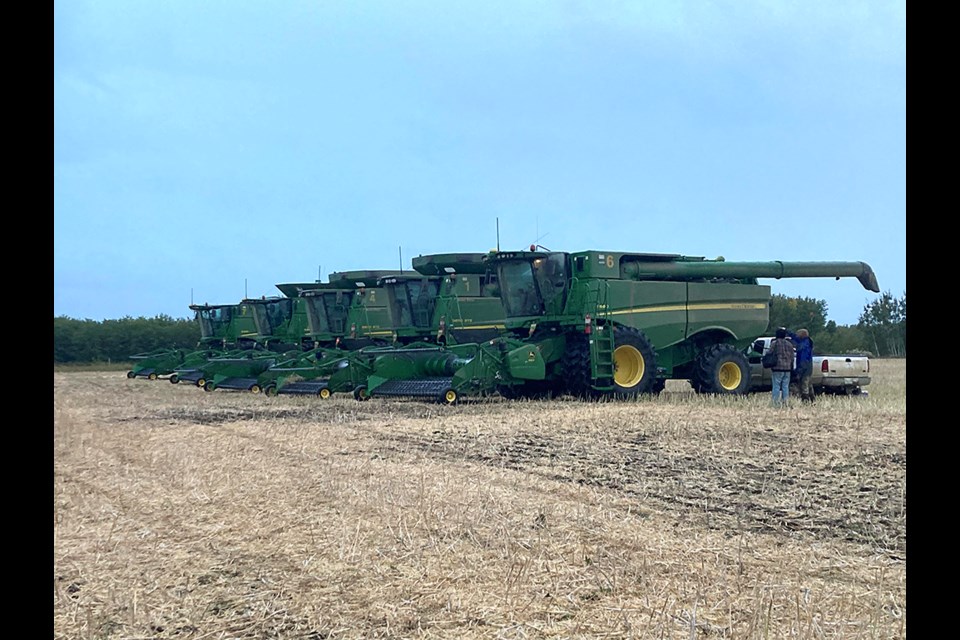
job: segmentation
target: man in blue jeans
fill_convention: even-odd
[[[805,328],[801,328],[795,333],[788,330],[787,335],[796,347],[796,369],[795,374],[799,386],[802,401],[814,402],[814,393],[811,384],[813,361],[813,342]]]
[[[783,327],[776,329],[775,338],[770,345],[770,350],[777,354],[777,361],[772,370],[772,406],[776,408],[786,408],[788,404],[790,380],[796,354],[796,347],[787,337],[787,330]]]

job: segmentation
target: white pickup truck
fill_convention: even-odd
[[[814,355],[811,382],[816,394],[866,395],[868,393],[863,388],[871,383],[869,355]],[[756,340],[747,351],[747,357],[750,364],[751,374],[750,391],[762,391],[771,389],[771,370],[763,368],[760,357],[769,349],[773,337],[764,337]]]

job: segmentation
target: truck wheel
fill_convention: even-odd
[[[655,351],[651,343],[644,333],[638,329],[624,326],[615,326],[614,331],[614,350],[613,357],[615,394],[621,397],[631,397],[641,393],[650,393],[656,379]]]
[[[694,389],[699,393],[711,394],[742,395],[747,393],[750,381],[750,367],[746,356],[732,345],[724,344],[717,344],[709,347],[698,356],[694,373],[695,379],[691,381]]]

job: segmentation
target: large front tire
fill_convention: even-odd
[[[578,398],[590,400],[597,399],[600,394],[592,387],[589,336],[585,334],[573,334],[567,337],[565,350],[563,354],[561,363],[562,373],[569,394]]]
[[[734,395],[743,395],[748,392],[750,383],[750,366],[747,356],[730,344],[718,344],[709,347],[698,356],[694,373],[694,378],[691,382],[693,387],[698,393],[707,394]]]

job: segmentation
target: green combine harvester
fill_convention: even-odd
[[[376,322],[359,322],[355,319],[363,300],[351,309],[351,332],[358,325],[366,331],[390,337],[389,345],[367,345],[347,351],[316,350],[297,362],[274,365],[260,380],[267,394],[311,394],[325,398],[335,392],[351,392],[362,396],[367,378],[380,358],[391,356],[401,359],[415,358],[421,344],[454,344],[466,340],[472,342],[496,337],[504,328],[502,307],[497,296],[493,276],[483,264],[484,254],[472,254],[442,254],[415,258],[413,262],[416,273],[395,274],[379,278],[376,287],[385,303],[386,316],[379,316]],[[274,387],[265,378],[277,373],[286,374],[277,377]]]
[[[540,251],[490,252],[485,262],[496,275],[505,316],[505,335],[481,343],[422,347],[416,355],[386,354],[378,358],[358,399],[381,395],[430,398],[450,405],[462,397],[497,393],[509,397],[532,397],[566,393],[585,398],[632,397],[642,393],[660,393],[668,379],[689,380],[698,393],[741,395],[748,391],[750,368],[743,350],[768,329],[771,287],[757,283],[759,278],[854,277],[869,291],[880,292],[873,270],[864,262],[732,262],[671,254],[632,253],[589,250],[572,253]]]
[[[308,330],[308,315],[304,299],[275,296],[243,300],[240,307],[254,317],[257,333],[247,338],[249,342],[241,348],[209,359],[197,367],[197,371],[191,374],[196,377],[196,384],[208,392],[218,389],[252,391],[256,393],[260,391],[257,381],[258,375],[278,361],[303,352],[304,348],[309,348],[313,345],[303,339]]]
[[[127,374],[128,378],[143,377],[152,380],[166,376],[174,384],[182,379],[177,370],[192,369],[212,357],[223,354],[236,348],[249,336],[255,334],[256,330],[253,318],[239,312],[239,305],[204,305],[190,305],[200,326],[201,337],[194,350],[176,349],[163,349],[131,356],[136,364]]]
[[[343,358],[346,352],[366,347],[387,345],[392,334],[386,291],[375,285],[380,278],[402,274],[398,271],[361,270],[332,273],[327,283],[293,284],[276,285],[285,294],[297,294],[306,311],[308,323],[307,333],[303,339],[304,352],[277,361],[258,375],[254,391],[262,390],[271,395],[282,393],[328,397],[330,392],[325,381],[315,382],[317,378],[330,376],[332,362]]]

